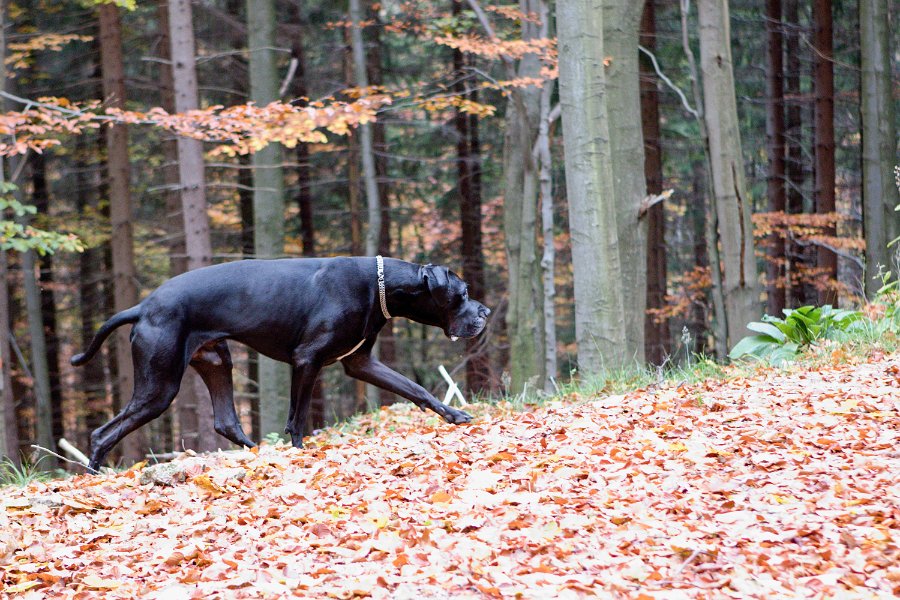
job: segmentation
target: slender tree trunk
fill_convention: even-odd
[[[19,465],[19,440],[15,401],[12,384],[11,369],[10,320],[10,303],[8,281],[8,257],[5,249],[0,249],[0,437],[0,452],[14,464]],[[0,91],[6,91],[7,85],[6,62],[6,51],[7,3],[0,0]],[[0,156],[0,182],[5,182],[5,161]],[[0,106],[6,104],[0,101]]]
[[[256,258],[268,259],[284,256],[284,214],[283,181],[281,164],[282,152],[280,146],[272,144],[253,155],[254,179],[254,225]],[[278,80],[276,68],[275,39],[275,0],[247,0],[250,88],[251,98],[257,105],[264,106],[278,99]],[[259,355],[260,426],[263,434],[284,431],[290,403],[289,396],[290,368],[284,364]]]
[[[79,448],[86,449],[90,447],[89,433],[104,424],[111,417],[107,395],[105,374],[106,352],[101,352],[78,370],[78,420],[79,424],[77,442]],[[79,281],[80,347],[87,348],[97,328],[104,321],[103,316],[107,314],[107,305],[103,288],[103,247],[88,247],[79,256]],[[83,215],[89,206],[96,208],[97,201],[90,189],[96,189],[97,182],[86,176],[90,163],[86,155],[92,151],[81,135],[75,138],[75,190],[78,213]]]
[[[48,368],[48,390],[52,419],[52,439],[57,440],[65,436],[64,429],[62,387],[60,375],[59,346],[55,297],[54,264],[52,254],[38,258],[38,266],[42,320],[46,346],[46,357]],[[33,205],[37,208],[38,214],[49,215],[50,206],[46,175],[46,158],[44,154],[32,154],[30,158],[32,185]]]
[[[540,90],[532,86],[514,92],[507,109],[503,157],[504,185],[504,226],[509,276],[509,301],[506,320],[510,349],[510,393],[519,393],[526,387],[544,389],[547,375],[545,371],[545,345],[543,315],[543,293],[540,268],[540,254],[537,243],[538,167],[531,152],[537,136],[540,99]],[[516,75],[520,77],[539,77],[540,65],[535,55],[526,55],[519,62]],[[529,40],[540,37],[539,26],[531,22],[522,22],[522,39]],[[540,14],[540,0],[525,0],[520,6],[528,13]]]
[[[709,141],[709,151],[718,240],[721,247],[721,284],[724,295],[724,316],[727,322],[726,348],[716,351],[726,351],[748,332],[746,325],[760,316],[759,295],[751,216],[752,203],[746,189],[732,68],[730,26],[728,7],[725,0],[700,0],[698,4],[701,62],[705,116]]]
[[[360,155],[362,160],[363,172],[363,181],[368,210],[368,227],[366,231],[366,255],[373,256],[377,253],[381,226],[381,208],[378,194],[371,128],[370,124],[366,123],[359,126]],[[362,17],[363,13],[361,0],[349,0],[351,25],[351,46],[354,69],[354,82],[356,87],[364,89],[369,86],[364,46],[362,32]]]
[[[555,251],[554,202],[552,170],[552,156],[550,143],[551,125],[551,104],[556,81],[545,81],[541,90],[537,139],[533,154],[538,167],[539,192],[542,240],[542,255],[540,263],[543,287],[543,300],[542,304],[544,328],[544,391],[551,394],[555,389],[554,381],[558,374],[558,350],[556,320]],[[547,2],[541,1],[540,6],[540,37],[550,37],[550,11]]]
[[[550,145],[550,137],[551,99],[555,85],[555,81],[546,81],[541,91],[539,128],[536,158],[539,165],[540,198],[541,208],[541,224],[543,247],[541,262],[543,289],[544,344],[544,369],[546,374],[544,386],[544,391],[550,393],[554,391],[554,380],[558,375],[556,315],[555,310],[556,289],[555,284],[555,239],[552,167],[552,157]],[[542,17],[542,22],[550,17],[546,10]]]
[[[2,438],[0,448],[0,454],[10,460],[15,464],[19,464],[19,442],[15,400],[13,391],[10,364],[12,359],[9,332],[10,312],[8,283],[8,258],[5,250],[0,249],[0,365],[2,372],[0,376],[0,421]],[[0,160],[0,178],[2,178],[3,164]],[[6,46],[1,40],[0,45]]]
[[[690,0],[680,0],[680,12],[682,47],[688,62],[689,74],[695,105],[695,118],[698,126],[703,147],[707,180],[705,187],[708,199],[703,202],[704,216],[702,220],[704,227],[702,238],[706,240],[707,264],[711,266],[709,271],[712,283],[710,294],[715,317],[712,321],[716,355],[721,359],[727,354],[728,325],[719,249],[718,228],[712,171],[711,149],[699,72],[689,38]]]
[[[663,185],[662,164],[662,152],[660,132],[658,79],[655,70],[647,57],[642,57],[640,64],[640,94],[641,118],[644,146],[644,177],[648,194],[661,194]],[[665,298],[667,291],[667,255],[664,202],[659,202],[650,207],[647,213],[647,272],[646,303],[647,309],[662,309],[665,305]],[[668,319],[659,321],[648,313],[645,319],[645,359],[652,364],[661,365],[672,350]],[[645,0],[640,30],[640,44],[654,53],[656,46],[655,0]]]
[[[316,256],[315,243],[314,208],[312,198],[311,188],[312,180],[309,144],[300,141],[296,146],[297,172],[298,189],[295,199],[299,208],[301,246],[303,255],[309,257]],[[298,62],[294,78],[294,92],[296,97],[303,98],[308,96],[305,71],[305,60],[303,46],[303,39],[299,34],[294,40],[292,48],[292,58]]]
[[[607,114],[616,116],[608,120],[612,163],[618,244],[622,277],[621,282],[627,346],[622,350],[632,362],[642,363],[644,359],[644,328],[646,316],[647,273],[646,269],[647,221],[638,218],[642,201],[647,195],[645,175],[633,165],[643,165],[645,158],[640,109],[639,51],[639,29],[643,7],[643,2],[631,0],[604,0],[603,45],[609,64],[606,69],[607,87]]]
[[[378,247],[378,255],[391,256],[392,245],[391,234],[391,214],[388,173],[386,125],[382,119],[372,123],[373,152],[380,211],[380,225]],[[369,40],[372,50],[366,53],[370,85],[379,86],[383,84],[382,44],[380,32],[383,28],[376,2],[368,5],[367,18],[373,22],[374,26],[369,28]],[[379,361],[391,368],[396,364],[396,349],[393,320],[389,320],[377,338]],[[399,400],[396,395],[385,390],[378,390],[379,401],[382,406],[393,404]]]
[[[359,153],[362,163],[362,178],[367,207],[368,223],[365,238],[365,254],[370,257],[378,253],[381,230],[381,203],[378,190],[371,125],[365,122],[357,127],[359,135]],[[361,0],[349,0],[351,50],[352,54],[355,86],[361,89],[368,88],[369,84],[365,51],[362,30],[363,9]],[[374,410],[378,405],[379,390],[369,385],[366,393],[368,410]],[[376,357],[379,357],[379,346],[377,342],[371,353]]]
[[[782,20],[782,0],[766,0],[767,62],[766,76],[767,94],[767,116],[766,125],[768,164],[768,211],[773,212],[784,212],[786,208],[785,179],[786,179],[785,156],[783,61]],[[775,232],[768,237],[767,286],[767,314],[780,317],[786,305],[785,262],[785,238],[783,234]]]
[[[21,263],[26,310],[30,340],[30,353],[35,401],[35,427],[37,444],[55,451],[55,444],[52,428],[52,404],[50,396],[50,387],[49,366],[47,358],[47,347],[43,322],[41,292],[38,282],[36,253],[30,250],[21,253]],[[24,203],[24,195],[20,186],[15,192],[17,200]],[[13,171],[18,161],[22,158],[12,159]],[[49,457],[50,466],[56,464],[55,458]]]
[[[706,185],[709,181],[704,162],[697,160],[692,164],[692,204],[690,210],[690,219],[693,232],[693,250],[694,266],[701,269],[708,268],[709,264],[708,242],[706,238],[708,213],[706,200],[707,194]],[[688,350],[700,355],[707,353],[708,342],[708,336],[707,328],[709,299],[705,294],[699,300],[692,303],[687,327],[691,340],[692,346]]]
[[[478,119],[457,108],[454,120],[457,138],[457,185],[460,201],[462,264],[463,279],[468,283],[470,297],[483,299],[485,290],[484,267],[482,245],[481,184],[481,158],[477,149]],[[470,393],[479,393],[489,388],[489,357],[484,346],[484,338],[467,339],[466,386]],[[465,58],[462,52],[457,49],[453,51],[454,93],[472,99],[473,91],[468,91],[465,82]],[[454,16],[460,14],[462,6],[461,0],[455,0],[452,7]]]
[[[106,133],[108,180],[112,234],[111,242],[112,250],[114,297],[114,310],[118,312],[134,306],[138,301],[132,227],[132,204],[130,190],[130,168],[128,146],[128,131],[125,125],[108,125]],[[119,9],[114,3],[99,5],[101,64],[104,100],[107,106],[125,108],[126,94]],[[118,397],[120,406],[124,406],[130,399],[133,389],[133,366],[130,354],[129,326],[118,328],[115,334]],[[142,459],[147,448],[145,432],[140,428],[127,436],[121,444],[123,458],[128,462],[135,462]]]
[[[211,265],[212,254],[209,219],[206,208],[205,174],[202,143],[198,140],[178,136],[176,143],[182,222],[187,271]],[[176,112],[185,112],[199,107],[191,4],[189,0],[169,0],[169,30],[172,79]],[[214,418],[208,391],[197,373],[190,368],[185,374],[182,385],[187,391],[180,400],[179,421],[182,443],[187,447],[202,451],[212,451],[221,445],[214,429]]]
[[[872,297],[882,284],[878,277],[880,267],[890,270],[896,276],[900,270],[900,257],[896,250],[892,253],[886,245],[900,235],[900,215],[894,210],[900,202],[891,167],[897,164],[896,104],[892,97],[891,60],[889,31],[890,13],[889,0],[860,0],[861,88],[861,103],[863,152],[862,157],[864,220],[866,246],[866,263],[865,286],[867,296]]]
[[[803,150],[802,101],[800,82],[801,67],[800,26],[798,5],[800,0],[784,0],[784,41],[786,61],[786,67],[784,79],[785,93],[785,135],[787,148],[786,169],[787,184],[786,203],[786,211],[790,214],[802,214],[804,210],[803,188],[805,184]],[[804,292],[804,287],[798,278],[803,264],[804,248],[792,240],[787,244],[786,279],[786,306],[800,306],[807,303]]]
[[[836,209],[835,198],[835,149],[834,126],[834,80],[833,63],[832,8],[831,0],[814,0],[812,13],[814,24],[813,40],[814,52],[815,106],[815,191],[816,213],[821,214],[834,213]],[[820,271],[820,280],[824,280],[823,287],[819,287],[819,304],[836,305],[838,298],[836,290],[837,276],[837,255],[830,249],[820,245],[817,250],[817,266]],[[834,227],[827,227],[824,233],[831,236],[837,235]]]
[[[574,275],[575,319],[579,369],[583,377],[600,374],[604,369],[620,367],[632,359],[627,352],[627,336],[621,280],[622,276],[617,230],[608,224],[616,222],[615,188],[607,111],[608,89],[604,61],[606,57],[603,2],[599,0],[561,0],[557,7],[557,19],[560,75],[559,80],[565,150],[566,175]]]

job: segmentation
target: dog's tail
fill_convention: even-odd
[[[117,328],[128,323],[134,323],[139,320],[141,311],[140,304],[120,312],[115,315],[102,325],[91,341],[86,351],[71,358],[70,363],[74,366],[80,366],[88,362],[96,354],[107,337]]]

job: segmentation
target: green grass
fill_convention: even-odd
[[[41,469],[40,464],[44,457],[32,462],[23,459],[20,464],[16,464],[13,460],[8,457],[4,457],[0,462],[0,487],[11,486],[24,487],[35,481],[46,481],[54,478],[55,472]]]

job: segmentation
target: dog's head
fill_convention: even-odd
[[[440,326],[451,340],[476,337],[484,328],[491,310],[481,303],[469,298],[467,284],[454,273],[445,267],[428,264],[421,268],[420,273],[425,282],[432,301],[437,307],[436,315],[440,315]]]

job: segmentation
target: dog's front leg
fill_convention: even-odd
[[[291,385],[291,403],[288,421],[285,432],[290,434],[293,446],[297,448],[303,447],[302,441],[310,408],[313,390],[317,378],[322,367],[321,361],[316,358],[303,355],[295,351]]]
[[[355,378],[399,395],[411,401],[422,409],[429,409],[436,413],[450,423],[457,424],[469,422],[473,418],[468,413],[443,404],[422,387],[400,374],[394,371],[367,353],[350,355],[341,361],[347,374]]]

